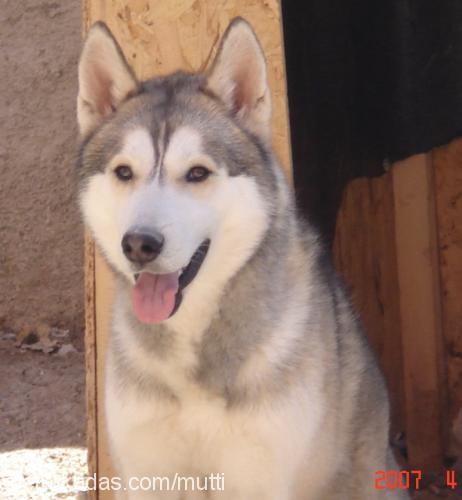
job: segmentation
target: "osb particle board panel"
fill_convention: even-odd
[[[105,20],[121,45],[128,60],[140,78],[147,78],[157,75],[163,75],[181,68],[188,71],[203,70],[213,58],[221,36],[231,20],[239,15],[250,21],[258,36],[264,49],[268,64],[268,73],[273,99],[273,142],[275,150],[289,176],[291,171],[291,156],[288,132],[288,118],[284,56],[280,4],[279,0],[98,0],[84,0],[84,23],[86,28],[99,19]]]
[[[105,21],[117,38],[128,60],[141,80],[180,69],[191,71],[203,70],[213,58],[221,36],[231,20],[238,15],[246,18],[253,26],[262,44],[268,63],[268,73],[273,102],[273,145],[287,175],[291,180],[291,157],[289,137],[284,57],[280,4],[277,0],[83,0],[83,24],[85,32],[97,20]],[[88,375],[87,379],[90,474],[96,473],[100,476],[110,476],[112,472],[105,433],[103,395],[104,391],[103,382],[105,351],[110,318],[109,311],[112,298],[112,279],[105,263],[89,240],[86,247],[87,293],[87,352]],[[97,498],[111,498],[110,492],[101,491]]]
[[[381,177],[372,179],[360,178],[349,183],[345,189],[341,206],[338,213],[334,246],[334,261],[336,268],[343,277],[351,294],[355,308],[359,313],[367,335],[377,355],[386,378],[391,397],[392,415],[392,433],[405,430],[403,383],[403,373],[399,303],[399,295],[395,243],[394,204],[391,174],[387,173]]]
[[[457,139],[447,145],[437,148],[433,152],[433,159],[436,190],[436,200],[440,264],[440,273],[442,289],[442,320],[446,362],[449,408],[447,429],[448,433],[448,453],[462,457],[462,139]]]

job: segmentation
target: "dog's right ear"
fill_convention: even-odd
[[[77,102],[77,115],[80,131],[83,136],[87,134],[101,123],[105,117],[116,111],[117,107],[128,97],[137,93],[139,85],[133,71],[127,62],[119,45],[106,25],[102,22],[97,22],[91,27],[86,38],[80,59],[78,71],[79,87]]]

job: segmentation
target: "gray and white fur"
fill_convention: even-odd
[[[362,500],[408,498],[404,492],[375,490],[375,470],[398,469],[388,444],[389,411],[385,385],[356,318],[314,229],[297,217],[292,192],[271,149],[271,100],[263,51],[248,22],[236,18],[227,29],[212,67],[206,74],[177,73],[140,83],[105,24],[95,23],[87,36],[79,66],[78,118],[82,139],[77,167],[81,180],[80,202],[84,219],[117,279],[106,370],[105,409],[111,454],[117,472],[127,482],[129,477],[224,474],[224,492],[128,491],[120,498],[262,500]],[[158,289],[144,291],[139,304],[158,319],[146,322],[136,308],[137,278],[174,290],[189,265],[198,266],[194,279],[181,291],[182,301],[174,306]],[[133,235],[158,242],[155,251],[121,244],[123,239]],[[208,253],[196,251],[209,240]]]

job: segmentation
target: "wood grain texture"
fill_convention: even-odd
[[[404,383],[406,406],[406,429],[409,460],[412,467],[428,471],[438,470],[442,466],[444,389],[441,360],[442,356],[441,302],[440,291],[438,247],[434,190],[433,168],[430,154],[420,154],[396,163],[392,170],[394,194],[397,263],[400,294],[400,310],[403,352],[404,358]]]
[[[369,338],[383,368],[391,394],[392,408],[392,431],[406,430],[410,465],[428,471],[436,471],[441,467],[447,428],[451,429],[449,453],[455,455],[462,451],[462,365],[459,354],[462,350],[462,209],[462,140],[428,154],[412,157],[394,165],[392,171],[377,179],[356,179],[347,186],[338,216],[334,246],[335,265],[349,286],[355,306],[359,312]],[[450,412],[448,421],[447,410],[446,377],[449,381]],[[446,351],[443,351],[443,332]]]
[[[95,272],[95,247],[94,242],[88,230],[85,230],[84,241],[84,276],[85,296],[84,300],[85,314],[85,360],[86,376],[85,380],[86,398],[86,413],[87,423],[86,427],[87,459],[89,477],[98,477],[98,413],[97,390],[97,379],[96,304],[95,285],[96,287]],[[82,33],[83,37],[90,27],[85,23],[88,18],[85,11],[86,3],[82,2]],[[98,496],[97,491],[93,490],[87,492],[87,496],[89,500],[96,500]]]
[[[288,176],[291,177],[291,154],[288,127],[288,114],[283,43],[280,4],[279,0],[92,0],[84,0],[84,24],[88,27],[97,20],[105,20],[121,45],[128,60],[139,77],[143,79],[166,74],[179,69],[194,72],[204,70],[215,55],[221,36],[232,19],[237,16],[243,17],[251,23],[263,46],[268,65],[268,74],[273,100],[273,145]]]
[[[394,200],[391,174],[387,173],[381,177],[372,179],[360,178],[349,183],[345,190],[337,219],[336,232],[333,248],[335,266],[344,279],[351,294],[354,306],[359,313],[367,335],[378,358],[386,379],[390,394],[392,434],[405,430],[403,374],[398,281],[395,245]]]
[[[231,20],[238,15],[246,18],[253,26],[261,42],[267,59],[269,80],[272,92],[273,112],[273,145],[288,178],[292,179],[284,57],[280,4],[277,0],[83,0],[83,25],[85,33],[95,21],[102,20],[106,22],[118,40],[128,60],[139,77],[143,79],[165,74],[180,69],[191,71],[204,70],[216,52],[220,38]],[[94,248],[88,245],[85,254],[88,269],[93,269],[94,284],[88,276],[87,287],[94,287],[93,298],[87,305],[94,315],[87,333],[88,349],[96,353],[96,368],[88,374],[88,398],[94,402],[94,409],[89,412],[88,433],[94,451],[89,456],[91,471],[97,471],[100,477],[112,475],[112,468],[107,450],[102,397],[104,392],[103,381],[105,354],[109,323],[109,313],[112,296],[112,278],[105,262]],[[97,494],[100,499],[112,498],[111,492],[101,491]]]
[[[88,471],[90,476],[98,475],[98,431],[97,418],[98,414],[97,391],[97,365],[96,342],[96,321],[95,278],[94,243],[87,231],[85,233],[84,246],[85,262],[85,267],[84,271],[85,275],[85,339],[86,395],[87,437],[87,449]],[[96,492],[93,491],[89,493],[89,500],[96,499]]]
[[[95,281],[96,343],[97,347],[96,352],[96,384],[97,410],[96,420],[97,426],[97,458],[98,462],[97,467],[98,477],[111,478],[114,474],[113,465],[109,455],[105,421],[106,418],[104,410],[104,381],[106,350],[110,324],[110,312],[113,296],[114,281],[109,269],[100,252],[96,251],[94,255],[95,269]],[[101,499],[112,498],[111,492],[107,491],[100,491],[97,498]]]
[[[462,139],[458,139],[447,145],[437,148],[433,152],[433,160],[435,175],[438,234],[442,296],[442,318],[449,406],[447,423],[445,427],[448,431],[447,454],[455,456],[459,456],[462,463]]]

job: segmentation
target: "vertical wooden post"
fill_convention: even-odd
[[[406,404],[406,425],[408,452],[410,464],[414,467],[434,471],[442,467],[442,407],[443,388],[441,368],[442,352],[441,307],[438,250],[432,157],[430,153],[416,155],[394,165],[392,169],[395,205],[396,248],[400,299],[400,310],[404,364],[404,384]]]
[[[359,313],[369,340],[378,358],[387,381],[391,403],[391,429],[393,434],[401,432],[405,430],[403,375],[403,362],[401,333],[398,277],[395,246],[394,198],[392,174],[389,172],[380,177],[371,179],[367,178],[355,179],[346,186],[337,218],[336,231],[333,249],[335,266],[346,282],[348,286],[354,306]]]
[[[446,453],[450,456],[458,456],[462,465],[462,392],[461,388],[462,376],[462,139],[458,138],[447,145],[435,149],[432,154],[434,167],[440,260],[440,267],[442,298],[442,315],[443,333],[445,348],[445,372],[447,387],[447,396],[448,402],[444,428],[446,432]]]
[[[96,381],[97,365],[96,340],[96,321],[95,278],[94,257],[95,253],[94,244],[88,232],[85,232],[85,313],[85,347],[86,353],[85,357],[86,377],[86,404],[87,426],[87,457],[90,477],[97,476],[98,452],[97,405]],[[96,492],[89,491],[90,500],[96,499]]]
[[[118,40],[128,60],[141,79],[164,74],[180,69],[195,71],[203,69],[215,53],[221,36],[231,20],[237,16],[242,16],[252,24],[262,44],[268,62],[268,75],[272,91],[273,107],[273,145],[289,178],[291,178],[291,156],[289,135],[281,12],[279,0],[144,0],[83,0],[83,23],[85,32],[97,20],[105,21]],[[86,303],[87,381],[88,435],[90,475],[95,473],[100,477],[111,477],[111,469],[105,433],[103,396],[104,392],[103,378],[106,342],[108,333],[112,292],[112,279],[104,261],[88,239],[85,249],[87,298]],[[101,490],[93,498],[112,498],[111,492]]]

